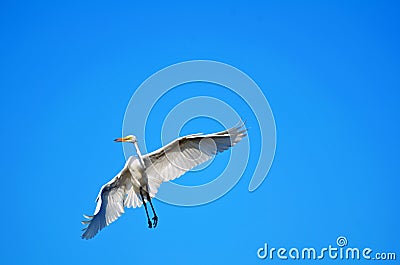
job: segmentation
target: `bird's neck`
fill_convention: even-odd
[[[135,145],[136,152],[139,158],[139,160],[141,164],[141,165],[144,169],[144,163],[141,152],[140,151],[139,147],[137,142],[134,142],[134,147]]]

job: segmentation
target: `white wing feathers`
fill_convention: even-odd
[[[84,215],[88,220],[81,222],[88,225],[83,231],[82,238],[88,239],[92,238],[103,228],[113,222],[124,213],[124,207],[133,207],[133,201],[140,201],[132,186],[130,179],[131,175],[128,166],[127,162],[122,171],[110,181],[104,185],[102,187],[96,200],[97,203],[95,212],[93,216],[88,216]],[[128,196],[131,204],[127,206]],[[141,202],[136,205],[140,206]]]
[[[145,171],[147,175],[149,183],[149,193],[153,198],[157,192],[159,187],[162,182],[169,181],[179,177],[196,166],[206,162],[219,152],[222,152],[238,143],[242,138],[246,136],[246,130],[243,123],[239,124],[239,125],[227,130],[220,132],[206,135],[199,133],[181,137],[161,148],[144,156],[143,158],[145,165]]]

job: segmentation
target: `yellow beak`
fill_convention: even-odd
[[[118,138],[113,141],[117,142],[126,142],[127,141],[126,137],[122,138]]]

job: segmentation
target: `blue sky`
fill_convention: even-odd
[[[0,74],[2,131],[2,154],[1,231],[3,240],[0,252],[4,264],[106,264],[124,262],[128,264],[248,264],[279,263],[279,260],[258,260],[256,250],[266,242],[275,247],[324,247],[335,243],[337,236],[346,235],[350,246],[369,247],[377,251],[400,253],[398,248],[399,228],[399,118],[399,5],[394,1],[267,1],[261,2],[204,1],[200,3],[142,2],[69,1],[64,3],[51,1],[18,2],[2,1],[0,5]],[[247,189],[252,174],[249,169],[231,192],[215,202],[197,207],[176,207],[155,200],[155,206],[160,217],[159,226],[154,231],[147,228],[143,209],[128,210],[126,214],[91,241],[80,240],[81,216],[94,210],[94,200],[101,185],[113,177],[125,163],[122,148],[111,140],[120,136],[125,109],[136,88],[153,73],[172,64],[193,59],[205,59],[223,62],[241,69],[261,87],[274,113],[277,131],[277,148],[273,165],[264,183],[252,194]],[[219,124],[200,120],[189,124],[182,132],[212,131],[220,129]],[[195,84],[198,94],[211,94],[222,99],[229,96],[207,85]],[[249,126],[257,126],[247,107],[233,100],[239,113],[249,120]],[[217,164],[204,171],[204,182],[213,179]],[[196,173],[184,176],[181,183],[200,183],[189,179],[203,175]],[[168,109],[173,101],[166,101],[158,110]],[[250,131],[249,136],[257,143],[257,134]],[[159,146],[157,142],[148,146],[155,148]],[[327,264],[340,262],[327,260]]]

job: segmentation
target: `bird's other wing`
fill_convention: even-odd
[[[94,237],[98,232],[106,226],[113,222],[124,213],[124,202],[127,195],[127,191],[132,189],[131,179],[130,181],[131,175],[128,167],[128,163],[126,163],[125,167],[110,181],[104,185],[102,187],[96,200],[97,202],[96,209],[93,216],[89,216],[83,215],[89,220],[82,221],[82,223],[88,226],[82,230],[85,232],[81,235],[83,239],[90,239]]]
[[[235,145],[245,137],[247,130],[241,121],[237,126],[224,131],[210,134],[194,134],[181,137],[161,148],[144,156],[145,170],[148,178],[149,192],[153,198],[162,182],[169,181],[179,177],[196,166],[201,164],[209,160],[219,152],[222,152]]]

